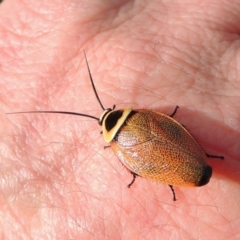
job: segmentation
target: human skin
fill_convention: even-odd
[[[0,225],[1,239],[168,239],[239,239],[240,211],[239,207],[240,137],[240,91],[239,38],[240,6],[239,1],[102,1],[38,1],[32,0],[24,1],[5,0],[0,6],[0,112]],[[80,112],[99,117],[102,111],[92,90],[84,57],[83,50],[85,50],[98,93],[105,107],[111,107],[115,103],[119,109],[130,105],[136,108],[150,108],[170,115],[177,104],[180,108],[174,118],[186,127],[208,154],[225,156],[225,160],[209,159],[208,163],[213,167],[213,175],[208,185],[198,188],[175,187],[177,201],[173,202],[169,186],[138,177],[131,188],[126,188],[132,179],[131,175],[116,158],[110,148],[104,149],[105,144],[100,133],[101,129],[95,120],[73,116],[54,114],[29,114],[5,115],[9,112],[39,110],[60,110]]]

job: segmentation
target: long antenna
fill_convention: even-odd
[[[96,90],[93,80],[90,70],[88,62],[85,51],[84,49],[84,54],[88,70],[90,79],[92,86],[93,89],[96,97],[102,109],[105,110],[105,108],[104,108],[102,103],[101,102]]]
[[[94,119],[98,121],[99,121],[99,118],[86,114],[79,113],[75,112],[61,111],[28,111],[24,112],[19,112],[5,113],[8,114],[14,114],[29,113],[52,113],[65,114],[74,115],[86,117]]]
[[[81,116],[91,118],[96,120],[99,121],[99,118],[86,114],[74,112],[62,111],[47,111],[43,110],[45,111],[25,111],[17,112],[5,113],[8,114],[13,114],[30,113],[52,113],[65,114]],[[85,51],[84,49],[84,54],[87,66],[90,79],[92,86],[93,89],[96,97],[102,109],[105,110],[105,109],[102,104],[97,93],[93,80],[90,70],[88,62]]]

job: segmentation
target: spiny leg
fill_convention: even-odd
[[[106,145],[108,146],[104,146],[104,150],[111,147],[111,145]]]
[[[176,197],[174,189],[172,185],[169,185],[170,188],[173,194],[173,201],[176,201],[177,200]]]
[[[209,158],[218,158],[223,160],[224,158],[224,156],[222,156],[210,155],[206,153],[206,156]]]
[[[136,178],[138,175],[136,173],[132,172],[131,173],[133,176],[133,178],[130,184],[126,185],[128,186],[129,189],[133,183],[134,183]]]
[[[180,106],[176,106],[172,114],[168,116],[173,117],[175,115],[179,107]]]

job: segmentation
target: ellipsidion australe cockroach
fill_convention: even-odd
[[[74,112],[60,111],[29,111],[8,113],[8,114],[27,113],[47,113],[68,114],[91,118],[97,120],[102,129],[103,138],[110,146],[123,165],[130,171],[133,176],[131,183],[127,186],[129,187],[134,183],[136,176],[140,176],[149,179],[168,184],[172,190],[174,202],[176,199],[173,186],[202,186],[208,183],[212,174],[212,168],[207,163],[207,158],[210,157],[224,159],[224,156],[214,156],[206,154],[197,142],[186,129],[186,128],[172,118],[177,112],[178,106],[176,106],[174,112],[169,116],[159,112],[146,109],[133,109],[129,107],[123,109],[115,110],[115,105],[111,108],[104,108],[97,93],[86,56],[84,51],[85,58],[92,87],[98,102],[103,110],[103,112],[100,118],[86,114]]]

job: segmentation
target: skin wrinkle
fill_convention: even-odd
[[[229,61],[233,67],[236,62],[237,39],[239,18],[239,5],[237,1],[230,4],[220,1],[188,1],[179,3],[171,1],[131,2],[101,3],[85,1],[76,2],[72,1],[27,1],[17,4],[12,0],[7,0],[0,5],[1,22],[0,31],[1,46],[0,51],[1,60],[0,99],[4,101],[5,106],[1,105],[1,116],[0,138],[12,154],[7,157],[0,148],[0,166],[8,166],[8,173],[0,167],[0,181],[5,178],[13,179],[18,175],[22,181],[6,185],[7,190],[0,189],[5,195],[4,206],[12,206],[9,210],[0,206],[0,234],[7,239],[50,239],[54,236],[58,238],[87,239],[137,239],[141,238],[148,239],[180,239],[185,238],[200,239],[234,239],[239,218],[238,209],[229,211],[234,206],[228,202],[226,198],[238,199],[238,191],[239,151],[236,145],[239,139],[239,131],[228,122],[228,118],[237,123],[239,112],[236,102],[239,102],[238,72],[236,67],[235,78],[229,78],[232,69],[227,67]],[[170,112],[177,105],[181,105],[176,119],[185,125],[208,153],[224,154],[226,159],[222,162],[209,159],[209,164],[213,167],[214,175],[207,186],[198,189],[175,187],[178,201],[173,204],[168,186],[138,178],[129,190],[126,186],[131,180],[131,176],[109,149],[103,150],[104,142],[99,132],[101,130],[95,121],[66,116],[34,115],[5,116],[5,112],[21,110],[65,110],[82,112],[96,116],[101,116],[101,110],[95,99],[90,86],[83,54],[85,48],[98,93],[106,108],[120,102],[121,108],[133,101],[137,108],[145,106],[158,111]],[[150,16],[153,8],[159,15],[159,22],[145,16]],[[193,203],[200,214],[188,214]],[[153,92],[145,103],[145,95],[149,90]],[[114,11],[108,12],[110,8],[120,13],[114,20]],[[232,38],[233,33],[229,29],[236,29],[236,38]],[[33,190],[36,194],[33,199],[31,194]],[[46,208],[47,203],[54,208]],[[221,226],[222,232],[216,231]],[[233,100],[227,97],[235,96]],[[75,228],[70,224],[71,219]],[[122,86],[127,87],[127,92]]]

